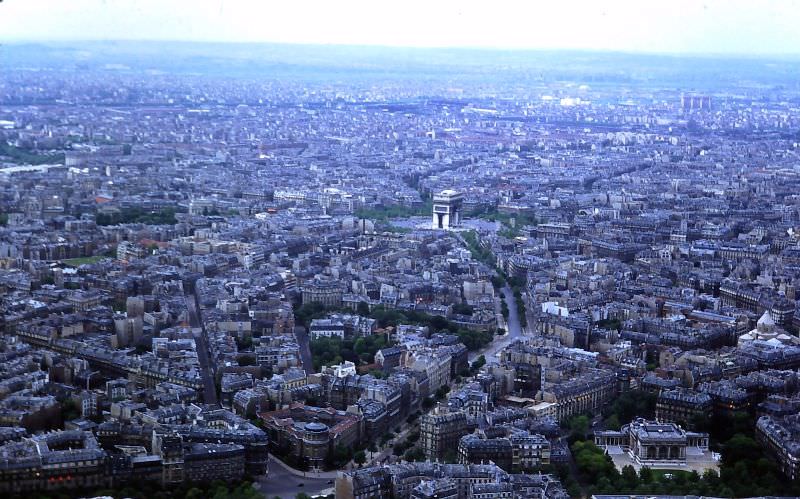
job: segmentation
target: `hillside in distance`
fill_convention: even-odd
[[[288,78],[302,80],[366,78],[395,79],[416,78],[453,78],[470,80],[543,81],[585,81],[594,85],[643,83],[677,87],[695,87],[707,90],[731,86],[796,88],[799,82],[800,58],[751,58],[724,56],[685,56],[599,52],[384,47],[164,42],[92,41],[88,42],[51,42],[5,43],[0,46],[0,66],[4,69],[129,72],[153,71],[174,74],[197,74],[211,76]]]

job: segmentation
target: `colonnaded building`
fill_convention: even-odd
[[[649,421],[639,418],[624,426],[618,431],[598,431],[594,433],[595,444],[605,450],[610,455],[618,467],[630,464],[637,468],[645,466],[653,468],[673,468],[688,467],[694,469],[704,469],[715,467],[714,460],[709,451],[709,433],[688,432],[676,423],[658,422]]]

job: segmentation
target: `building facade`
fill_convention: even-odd
[[[696,448],[702,451],[708,451],[709,435],[705,433],[688,432],[675,423],[664,423],[647,421],[643,419],[638,419],[622,427],[620,431],[603,431],[595,432],[594,439],[597,446],[606,449],[613,446],[620,447],[627,452],[633,461],[641,465],[677,464],[686,463],[688,447]]]
[[[468,424],[466,415],[464,411],[440,412],[438,409],[423,416],[420,420],[421,443],[427,459],[434,461],[442,459],[449,453],[456,454],[461,437],[468,433]]]

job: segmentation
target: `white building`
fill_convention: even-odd
[[[343,339],[345,335],[345,327],[342,321],[331,319],[315,319],[311,321],[310,329],[310,334],[312,339],[317,339],[323,337],[336,337]]]
[[[441,192],[433,196],[432,228],[448,230],[459,226],[461,222],[461,215],[463,200],[463,194],[457,191],[448,189]]]

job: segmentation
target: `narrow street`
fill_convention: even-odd
[[[295,338],[298,344],[302,364],[307,373],[312,373],[316,372],[313,365],[313,360],[310,348],[310,340],[308,330],[303,326],[296,326],[294,329]]]
[[[469,360],[471,363],[481,355],[485,356],[487,364],[498,364],[497,353],[519,337],[523,336],[524,331],[521,325],[513,293],[510,287],[506,284],[500,291],[501,299],[505,300],[509,310],[509,316],[505,323],[506,334],[502,336],[496,336],[494,340],[483,349],[470,353]],[[498,311],[498,324],[503,320]]]
[[[508,284],[505,284],[501,291],[509,310],[509,317],[507,322],[508,328],[508,333],[511,338],[516,338],[524,334],[519,317],[513,293]]]
[[[394,456],[393,449],[394,444],[404,441],[408,436],[415,425],[403,422],[400,433],[396,434],[394,438],[388,442],[385,448],[375,453],[367,453],[368,461],[368,465],[377,465],[386,461],[391,462]],[[396,457],[396,459],[400,459],[400,457]]]
[[[305,493],[311,495],[326,493],[331,493],[334,486],[337,472],[307,473],[291,468],[274,456],[270,455],[267,475],[258,478],[254,485],[266,498],[280,497],[284,499],[294,499],[298,493]]]
[[[203,394],[203,399],[205,403],[214,405],[218,404],[215,380],[215,367],[211,365],[205,330],[200,315],[195,294],[186,294],[185,299],[188,311],[190,325],[196,344],[197,353],[204,385]]]

